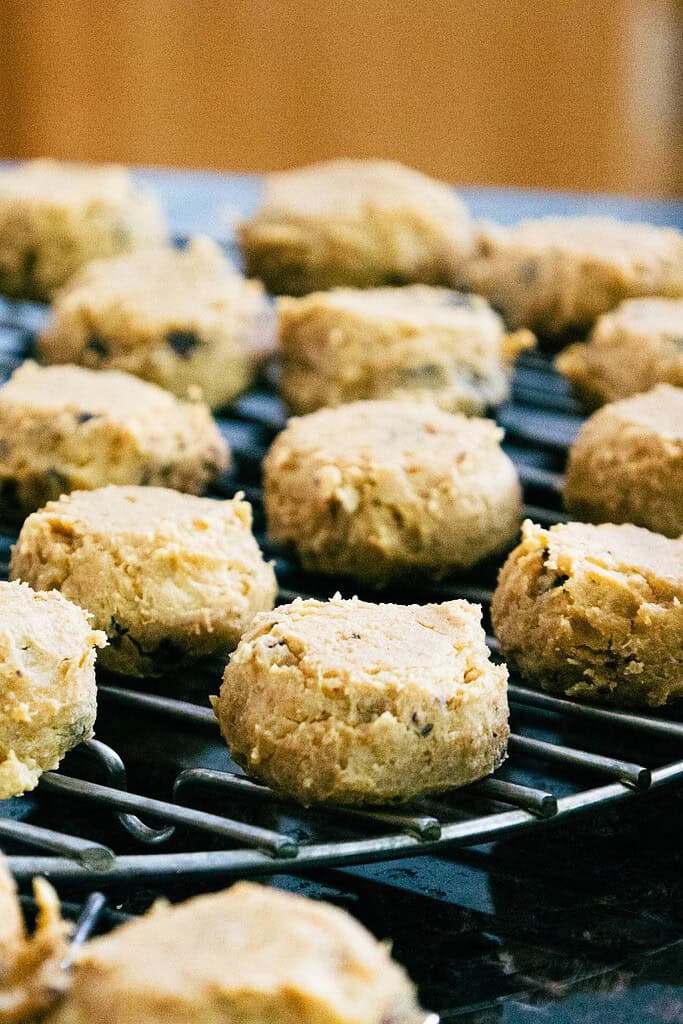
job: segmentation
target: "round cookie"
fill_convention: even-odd
[[[285,298],[278,301],[278,337],[283,360],[282,393],[293,412],[304,413],[357,400],[406,396],[430,398],[446,410],[478,413],[507,399],[512,366],[519,351],[534,344],[533,336],[525,330],[507,336],[503,322],[482,297],[420,285],[401,288],[341,289],[316,293],[300,299]]]
[[[222,1024],[421,1024],[425,1016],[417,1005],[414,988],[403,969],[391,959],[388,948],[345,912],[330,905],[242,881],[224,892],[195,897],[179,905],[161,907],[74,952],[72,992],[45,1024],[91,1024],[97,1020],[111,1024]]]
[[[256,613],[272,607],[277,586],[272,566],[265,562],[251,531],[252,507],[238,496],[228,502],[201,498],[161,488],[109,486],[95,491],[77,491],[47,505],[27,518],[12,552],[10,575],[30,582],[38,590],[57,590],[92,613],[95,624],[106,632],[110,642],[99,663],[111,671],[138,676],[161,674],[187,657],[223,653],[233,648]]]
[[[520,488],[515,468],[500,446],[502,431],[491,421],[449,414],[426,402],[388,401],[358,402],[292,419],[274,442],[264,462],[264,500],[271,539],[294,546],[305,568],[319,572],[347,575],[381,585],[393,579],[418,574],[437,579],[472,566],[515,542],[521,518]]]
[[[272,314],[259,282],[245,280],[234,269],[216,245],[207,238],[196,238],[186,250],[159,249],[91,263],[60,292],[55,301],[49,323],[38,339],[38,354],[47,363],[77,363],[94,369],[121,369],[166,388],[183,399],[198,389],[213,409],[222,406],[250,384],[273,342]]]
[[[456,269],[473,247],[473,230],[466,208],[451,188],[401,164],[377,160],[333,160],[268,176],[261,207],[252,219],[241,224],[239,231],[243,255],[249,273],[262,279],[271,293],[297,295],[344,285],[360,288],[402,283],[449,284]]]
[[[683,236],[678,230],[597,217],[566,217],[525,221],[511,227],[492,225],[482,226],[475,255],[464,265],[459,284],[486,297],[502,312],[510,327],[525,326],[544,334],[557,334],[569,329],[586,328],[601,314],[613,309],[625,298],[653,295],[673,297],[683,296]]]
[[[671,537],[683,535],[683,389],[661,384],[649,392],[609,404],[596,412],[584,423],[570,450],[564,486],[564,504],[574,517],[594,522],[633,523]]]
[[[96,714],[95,649],[105,646],[105,634],[92,629],[87,613],[57,593],[35,593],[27,584],[0,582],[0,800],[34,789],[43,772],[55,769],[66,752],[92,736]]]
[[[167,235],[163,215],[155,197],[135,183],[126,168],[114,166],[87,166],[40,159],[0,172],[0,294],[48,301],[58,289],[89,261],[165,243]]]
[[[490,661],[481,624],[481,607],[461,601],[424,605],[371,604],[355,599],[343,601],[338,595],[328,602],[300,599],[257,617],[238,645],[225,670],[219,698],[213,698],[214,709],[233,759],[269,785],[306,805],[318,803],[366,804],[408,801],[419,796],[463,786],[494,771],[504,759],[508,734],[507,669]]]
[[[492,605],[492,620],[502,651],[509,665],[547,690],[604,703],[647,706],[658,706],[683,695],[683,540],[672,540],[632,525],[566,523],[546,530],[528,521],[523,526],[522,541],[502,567]]]
[[[605,403],[646,391],[662,381],[683,388],[683,300],[652,298],[627,300],[612,312],[599,317],[587,343],[577,343],[566,348],[556,359],[556,367],[569,381],[575,394],[587,408],[595,408]]]
[[[162,484],[184,491],[196,493],[230,465],[229,449],[205,404],[181,402],[168,392],[119,371],[94,371],[74,366],[41,367],[28,361],[14,372],[9,382],[0,387],[0,495],[5,504],[30,511],[71,490],[92,489],[109,484]]]

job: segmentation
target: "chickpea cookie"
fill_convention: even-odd
[[[300,599],[257,617],[228,663],[214,709],[233,759],[272,787],[306,805],[327,802],[350,804],[399,802],[465,785],[493,772],[505,758],[508,734],[507,669],[490,661],[481,624],[481,608],[463,601],[424,605],[371,604],[356,599],[342,600],[338,595],[328,602]]]
[[[564,503],[573,516],[593,522],[633,523],[673,538],[683,535],[683,389],[661,384],[649,392],[606,405],[591,416],[583,425],[570,450],[564,486]]]
[[[46,879],[36,878],[33,884],[34,898],[38,908],[36,928],[33,936],[27,937],[15,883],[4,859],[0,854],[0,1021],[4,1024],[25,1024],[38,1020],[68,990],[69,980],[64,962],[67,955],[69,928],[62,919],[58,898]]]
[[[478,414],[508,398],[511,371],[518,352],[535,344],[530,331],[507,334],[502,320],[481,297],[422,285],[401,288],[341,289],[316,293],[300,299],[284,298],[278,301],[278,333],[283,362],[282,392],[293,412],[304,413],[357,400],[402,396],[430,398],[446,410]]]
[[[416,1001],[415,990],[403,969],[392,960],[388,948],[345,912],[331,905],[242,881],[224,892],[195,897],[179,905],[155,907],[150,913],[88,943],[74,953],[72,990],[61,1006],[47,1019],[47,1024],[178,1024],[194,1021],[211,1024],[420,1024],[424,1016]]]
[[[547,690],[597,702],[638,706],[658,706],[683,695],[683,540],[673,540],[632,525],[568,523],[544,529],[528,521],[523,526],[522,541],[503,566],[492,603],[492,620],[502,651],[509,665]]]
[[[38,159],[0,173],[0,292],[10,296],[47,300],[89,261],[165,243],[167,233],[159,202],[152,194],[135,183],[126,168],[114,166],[90,166]]]
[[[99,661],[103,668],[134,676],[157,675],[191,657],[225,653],[233,648],[257,612],[272,608],[277,585],[271,564],[265,562],[252,533],[252,507],[238,495],[229,502],[202,498],[162,488],[110,486],[93,491],[77,491],[50,503],[27,518],[12,551],[10,576],[28,581],[38,590],[56,590],[93,614],[95,624],[106,632],[110,642]]]
[[[225,257],[217,245],[206,238],[196,238],[185,251],[163,248],[92,262],[57,295],[48,325],[38,340],[38,356],[45,363],[76,363],[95,369],[120,369],[168,389],[182,399],[198,391],[212,408],[220,407],[251,384],[261,363],[274,345],[273,316],[260,283],[243,279]]]
[[[96,690],[94,666],[97,648],[103,648],[106,641],[104,633],[93,629],[85,612],[58,593],[36,593],[25,583],[0,582],[0,800],[34,789],[42,773],[56,768],[64,755],[83,740],[91,738],[96,715]]]
[[[648,390],[662,381],[683,388],[683,300],[652,298],[627,300],[611,312],[599,317],[587,343],[576,343],[566,348],[556,359],[556,368],[566,377],[579,400],[589,409]]]
[[[0,389],[0,496],[5,504],[32,511],[63,493],[79,489],[93,489],[109,484],[164,484],[182,491],[198,493],[229,466],[229,449],[204,403],[182,403],[167,391],[118,371],[94,371],[74,366],[40,367],[31,361],[24,363]]]
[[[264,498],[270,539],[294,547],[305,569],[324,573],[343,574],[379,585],[416,573],[436,579],[467,569],[515,542],[521,520],[521,494],[516,470],[500,446],[502,431],[491,421],[447,413],[426,402],[389,400],[357,402],[290,420],[285,430],[276,438],[264,462]]]
[[[598,316],[614,308],[624,299],[646,296],[683,297],[683,236],[678,230],[596,217],[566,217],[525,221],[511,227],[482,225],[475,255],[464,266],[460,284],[470,290],[483,295],[502,312],[510,327],[527,327],[547,335],[589,327]]]
[[[378,160],[333,160],[268,176],[262,206],[253,218],[240,225],[240,241],[248,272],[264,281],[270,293],[300,295],[344,285],[361,288],[404,283],[449,284],[457,268],[473,247],[473,231],[467,210],[451,188],[401,164]]]

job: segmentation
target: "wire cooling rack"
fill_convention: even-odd
[[[248,778],[229,758],[207,701],[220,685],[222,665],[218,663],[154,681],[145,689],[127,679],[99,675],[98,736],[67,756],[59,772],[45,773],[36,792],[0,805],[0,845],[10,856],[10,867],[19,881],[39,873],[94,889],[128,880],[264,875],[412,856],[449,846],[481,844],[524,829],[540,829],[590,809],[646,797],[648,792],[683,779],[683,723],[671,712],[647,715],[590,707],[531,690],[513,679],[509,690],[512,728],[508,761],[491,777],[458,791],[399,807],[302,809]],[[564,456],[582,420],[570,395],[543,352],[523,353],[515,376],[512,398],[496,414],[506,433],[506,449],[517,466],[524,489],[525,514],[546,526],[563,520],[560,501]],[[242,490],[254,505],[256,534],[267,554],[275,558],[280,604],[300,596],[378,596],[347,581],[309,575],[266,542],[261,499],[260,464],[267,447],[284,422],[284,412],[275,394],[266,385],[240,398],[218,421],[233,450],[234,468],[215,490],[220,497]],[[34,334],[45,314],[36,304],[0,302],[0,375],[3,379],[32,351]],[[497,566],[490,562],[464,578],[440,585],[383,592],[383,599],[404,602],[465,598],[482,603],[486,625]],[[95,893],[84,907],[84,918],[92,928],[102,908]],[[9,531],[0,538],[0,571],[5,573],[13,536]],[[488,637],[493,654],[497,653],[495,639]]]

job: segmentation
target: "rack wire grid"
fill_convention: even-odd
[[[250,779],[230,760],[206,698],[220,685],[221,662],[151,682],[145,689],[125,679],[99,675],[98,739],[87,742],[68,755],[58,772],[46,772],[35,792],[0,806],[0,846],[9,854],[11,870],[20,882],[38,873],[92,889],[123,882],[206,876],[265,875],[415,856],[449,846],[482,844],[524,829],[541,829],[578,813],[638,798],[683,778],[683,722],[673,711],[644,715],[580,704],[530,689],[513,678],[509,689],[512,731],[507,762],[492,776],[463,789],[398,807],[299,807]],[[560,496],[566,451],[581,422],[579,411],[548,356],[538,351],[521,355],[510,400],[498,410],[496,419],[506,430],[505,448],[517,466],[523,486],[526,516],[547,525],[563,521]],[[265,551],[275,559],[280,603],[302,596],[329,597],[333,592],[379,598],[346,580],[318,577],[302,572],[292,560],[271,549],[265,536],[259,470],[267,447],[285,420],[284,410],[268,383],[238,399],[217,421],[234,454],[234,468],[214,490],[219,497],[242,491],[254,505],[256,534]],[[0,378],[4,380],[31,351],[46,309],[34,303],[0,301]],[[436,586],[384,591],[380,599],[408,602],[465,598],[482,603],[486,624],[498,564],[488,563],[467,576]],[[77,934],[88,935],[102,912],[101,896],[93,894],[85,905]],[[14,535],[9,530],[0,539],[0,569],[5,573]],[[496,639],[488,637],[493,656],[497,655]]]

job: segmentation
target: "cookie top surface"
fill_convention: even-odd
[[[678,340],[683,350],[683,299],[672,299],[652,297],[626,300],[613,311],[602,316],[599,323],[604,327],[608,326],[612,329],[622,328],[630,332],[663,334]]]
[[[160,487],[112,485],[91,491],[75,491],[51,502],[28,518],[27,523],[45,519],[50,520],[52,528],[59,536],[82,535],[100,537],[105,548],[123,543],[134,544],[138,542],[147,547],[165,542],[180,544],[185,548],[217,556],[217,538],[221,535],[232,538],[238,533],[244,533],[253,544],[250,530],[252,518],[251,506],[238,496],[230,500],[203,498]]]
[[[339,288],[326,292],[315,293],[298,300],[285,299],[280,301],[280,305],[289,312],[304,311],[314,306],[341,311],[374,323],[399,322],[421,327],[430,326],[461,326],[465,323],[486,318],[499,324],[502,332],[502,320],[492,309],[487,301],[479,296],[447,289],[422,285],[411,285],[403,287],[388,287],[365,289]]]
[[[0,174],[0,198],[35,201],[49,204],[70,203],[85,204],[102,200],[125,201],[137,190],[130,173],[125,167],[116,165],[91,165],[56,161],[51,159],[37,159],[19,165]]]
[[[160,247],[91,262],[70,281],[57,299],[57,311],[64,306],[86,307],[95,313],[113,307],[122,307],[139,321],[141,326],[155,324],[158,320],[185,319],[189,321],[212,314],[223,319],[238,306],[256,306],[265,301],[261,284],[242,277],[225,257],[218,246],[208,238],[198,237],[184,251]]]
[[[326,602],[300,599],[258,617],[241,643],[251,645],[258,658],[270,667],[297,665],[303,677],[379,688],[407,686],[448,698],[456,684],[475,680],[466,677],[468,655],[486,653],[481,625],[481,608],[464,601],[452,601],[441,604],[413,605],[375,604],[353,599],[345,600],[338,596]]]
[[[406,459],[451,471],[455,463],[466,469],[468,455],[484,454],[498,448],[503,432],[492,420],[447,413],[428,402],[416,402],[408,400],[369,400],[355,402],[333,409],[323,409],[303,417],[294,417],[275,441],[276,448],[294,450],[339,463],[375,464],[403,466]]]
[[[609,419],[615,418],[648,432],[655,433],[669,440],[683,441],[683,389],[667,384],[660,384],[650,391],[612,403],[604,407],[590,422],[595,422],[599,416],[603,424]]]
[[[625,222],[611,218],[586,216],[546,218],[524,221],[507,228],[487,224],[482,237],[505,247],[524,249],[532,253],[549,253],[555,251],[579,257],[604,259],[617,264],[641,264],[647,267],[651,260],[672,259],[683,260],[683,235],[675,229],[658,227],[646,224]]]
[[[278,214],[309,217],[324,216],[365,219],[371,209],[393,209],[417,204],[447,213],[465,216],[464,208],[455,194],[448,186],[402,164],[390,161],[341,159],[323,162],[289,171],[273,174],[267,178],[262,213],[272,217]]]
[[[683,597],[683,541],[670,539],[646,529],[628,524],[615,525],[610,523],[597,525],[575,522],[552,526],[547,532],[527,521],[522,528],[523,539],[527,540],[536,533],[543,532],[547,543],[547,567],[569,575],[598,571],[617,584],[619,576],[638,576],[648,582],[673,585]]]
[[[28,360],[15,371],[9,381],[0,388],[0,407],[22,406],[46,413],[55,413],[63,410],[90,417],[103,416],[109,419],[125,421],[147,421],[158,424],[159,417],[177,415],[183,408],[193,408],[189,403],[182,403],[169,392],[124,372],[112,370],[92,370],[72,365],[41,366]]]
[[[20,582],[0,582],[0,663],[14,663],[18,658],[29,672],[54,669],[64,660],[80,659],[84,644],[104,647],[105,635],[92,629],[88,613],[55,591],[37,593],[28,584]]]
[[[278,1020],[278,1007],[287,1022],[297,1019],[295,1007],[299,1007],[301,1021],[319,1020],[336,1024],[377,1024],[394,1018],[398,1024],[420,1020],[412,986],[402,969],[392,961],[386,948],[349,915],[333,906],[242,881],[225,892],[192,898],[179,906],[161,908],[87,944],[75,956],[74,987],[63,1019],[79,1022],[92,1019],[87,1012],[101,1006],[107,1020],[120,1024],[129,1019],[131,1000],[137,1008],[134,1021],[165,1019],[164,1007],[171,1007],[174,1020],[180,1008],[195,1009],[202,1019],[251,1021]]]

